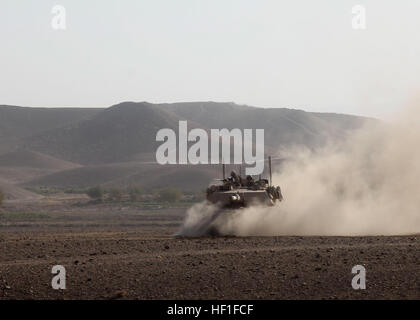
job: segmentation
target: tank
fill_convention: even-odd
[[[264,179],[255,179],[251,176],[242,177],[234,171],[232,171],[229,177],[225,179],[225,167],[223,164],[223,179],[218,180],[218,182],[209,186],[207,190],[207,200],[211,203],[218,205],[219,207],[228,209],[230,208],[234,209],[248,207],[254,205],[273,206],[277,202],[281,202],[283,199],[280,186],[272,186],[271,181],[271,157],[269,157],[269,162],[270,180]]]

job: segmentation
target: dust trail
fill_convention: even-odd
[[[205,201],[191,207],[187,212],[183,225],[181,229],[175,236],[178,237],[195,237],[211,235],[215,235],[217,232],[217,228],[215,223],[221,212],[221,210],[216,206]]]
[[[282,186],[285,201],[273,208],[249,208],[232,217],[220,227],[222,232],[240,235],[390,235],[420,233],[420,127],[418,123],[420,112],[418,107],[391,124],[370,124],[357,132],[339,145],[330,145],[316,152],[300,149],[291,151],[294,160],[286,162],[281,172],[275,175],[274,182]]]

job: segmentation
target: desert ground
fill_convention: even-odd
[[[310,236],[177,238],[173,236],[180,228],[188,206],[178,205],[174,206],[109,204],[92,204],[90,200],[79,195],[55,195],[40,199],[33,199],[26,201],[7,201],[0,212],[0,299],[420,299],[420,236],[328,237]],[[51,286],[52,275],[51,270],[54,265],[63,265],[66,269],[66,290],[54,290]],[[363,265],[366,269],[366,290],[354,290],[351,285],[353,275],[350,270],[356,265]]]

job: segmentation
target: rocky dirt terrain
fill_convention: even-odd
[[[182,207],[102,205],[90,205],[87,199],[75,199],[70,196],[53,196],[34,203],[7,203],[0,213],[0,299],[420,299],[420,236],[370,237],[258,237],[176,238],[172,236],[180,228],[186,208]],[[54,265],[63,265],[67,272],[67,290],[52,290],[51,285],[51,270]],[[366,268],[367,290],[353,290],[351,284],[352,277],[351,268],[356,265],[362,265]]]

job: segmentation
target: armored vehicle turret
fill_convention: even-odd
[[[270,179],[255,179],[251,176],[242,177],[234,171],[232,171],[229,177],[225,179],[225,165],[223,165],[223,179],[218,180],[207,189],[207,200],[212,203],[224,208],[237,208],[248,207],[254,205],[261,205],[272,206],[277,202],[284,200],[279,186],[272,186],[271,163],[271,157],[269,157],[269,163]]]

